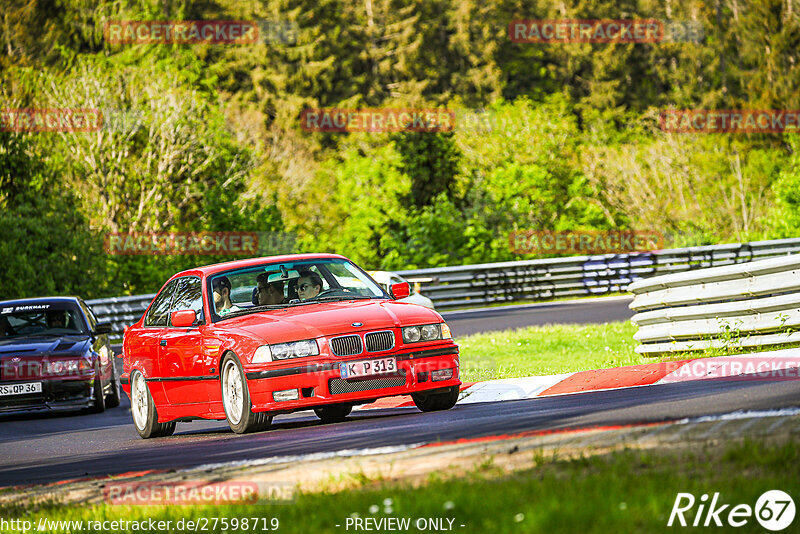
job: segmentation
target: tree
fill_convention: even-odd
[[[102,241],[98,234],[90,230],[88,222],[79,210],[73,196],[59,187],[55,169],[49,168],[34,152],[34,146],[28,135],[0,132],[0,236],[0,256],[3,260],[3,281],[0,285],[0,298],[16,298],[38,296],[77,294],[88,298],[102,294],[105,288],[105,264],[102,252]]]
[[[433,203],[434,199],[443,194],[447,198],[452,200],[456,178],[459,169],[460,155],[455,145],[452,133],[408,132],[403,132],[393,136],[394,145],[400,155],[402,161],[401,172],[409,176],[411,180],[411,189],[406,200],[411,206],[420,209]]]

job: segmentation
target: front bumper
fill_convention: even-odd
[[[42,392],[9,396],[0,396],[0,414],[37,411],[48,411],[72,409],[80,409],[90,407],[94,401],[93,389],[94,385],[94,378],[86,380],[61,380],[57,379],[43,380],[32,380],[0,382],[0,384],[7,385],[37,381],[42,383]]]
[[[245,369],[250,394],[254,412],[268,411],[275,414],[286,413],[331,404],[362,404],[371,402],[379,398],[447,388],[460,385],[458,349],[456,345],[428,348],[401,353],[361,355],[343,360],[318,361],[314,363],[266,370]],[[376,359],[396,357],[397,372],[354,379],[342,379],[339,367],[343,363]],[[298,390],[298,400],[274,401],[273,391]],[[452,369],[452,379],[432,381],[432,372]]]

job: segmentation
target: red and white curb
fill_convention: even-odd
[[[693,359],[566,373],[554,375],[504,379],[463,384],[458,404],[520,400],[547,396],[572,394],[586,392],[711,379],[732,379],[756,381],[800,380],[800,348],[729,356]],[[413,407],[414,403],[409,396],[396,396],[382,399],[356,409],[377,409]]]

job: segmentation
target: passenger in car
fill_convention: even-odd
[[[217,315],[223,316],[236,311],[240,311],[240,307],[234,306],[230,298],[231,286],[230,280],[224,276],[219,276],[212,280],[213,297]]]
[[[297,291],[298,295],[301,300],[308,300],[317,296],[322,291],[322,279],[318,273],[311,271],[301,271],[298,279],[297,286]]]
[[[274,305],[287,303],[284,295],[284,284],[281,280],[270,282],[268,281],[269,273],[260,273],[257,278],[257,305]]]

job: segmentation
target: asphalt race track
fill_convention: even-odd
[[[614,425],[670,420],[743,410],[763,410],[800,406],[800,381],[697,381],[496,403],[458,405],[450,411],[424,414],[412,408],[356,412],[344,423],[323,425],[312,414],[277,417],[272,430],[262,433],[239,436],[231,433],[224,422],[179,423],[175,436],[150,440],[141,440],[132,426],[127,398],[120,407],[95,416],[3,418],[3,435],[0,439],[0,487],[150,469],[177,468],[266,457],[429,442],[505,434],[534,430]]]

